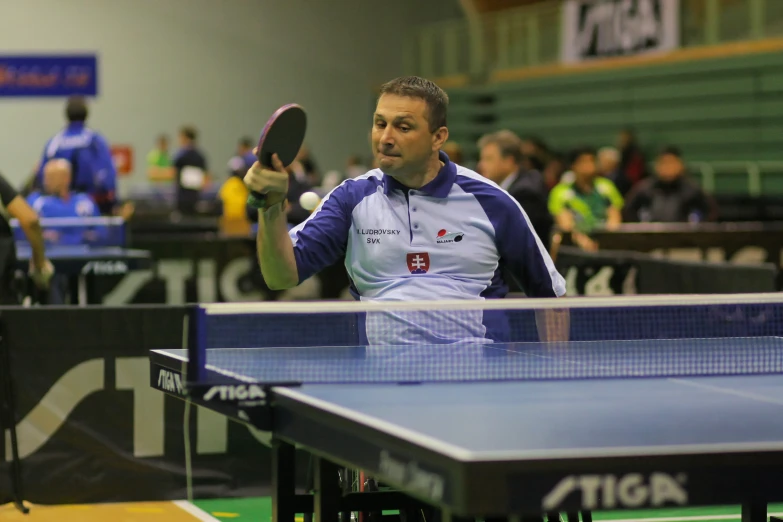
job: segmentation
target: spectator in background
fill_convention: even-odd
[[[464,157],[461,146],[457,143],[453,141],[448,141],[443,144],[442,149],[444,153],[448,156],[451,161],[459,165],[464,165],[465,158]]]
[[[207,163],[205,156],[197,146],[197,130],[191,126],[183,126],[179,132],[179,143],[180,147],[173,160],[173,166],[161,170],[159,179],[173,180],[175,184],[177,211],[184,215],[197,213],[197,205],[200,199],[202,190],[207,186],[209,179]]]
[[[612,181],[599,175],[596,160],[596,153],[594,149],[587,147],[575,150],[572,154],[570,163],[573,181],[562,181],[553,188],[549,196],[549,209],[559,229],[564,232],[570,232],[575,243],[585,250],[597,251],[597,245],[589,236],[593,229],[600,227],[615,229],[622,221],[621,210],[623,206],[623,198]]]
[[[620,155],[619,151],[613,147],[603,147],[598,150],[597,157],[599,174],[613,181],[617,186],[618,174],[619,176]]]
[[[65,159],[52,159],[43,166],[44,180],[44,193],[36,192],[28,196],[28,202],[41,218],[81,218],[96,217],[100,215],[99,209],[89,196],[83,193],[74,192],[70,189],[72,180],[72,165]],[[76,245],[85,244],[96,240],[108,231],[102,227],[86,226],[61,227],[48,227],[43,233],[45,240],[58,245]],[[71,279],[65,274],[54,274],[51,283],[51,293],[49,297],[49,304],[66,304]]]
[[[303,174],[307,178],[306,183],[311,187],[319,186],[321,183],[321,174],[313,157],[307,145],[305,143],[301,148],[292,167],[296,174],[299,175]]]
[[[364,175],[368,170],[362,159],[360,155],[351,155],[348,159],[346,169],[346,179],[351,179],[361,175]]]
[[[623,216],[626,221],[641,222],[689,222],[694,223],[717,220],[717,206],[713,199],[703,191],[699,185],[687,177],[686,170],[680,149],[669,145],[659,153],[655,165],[655,176],[643,180],[632,189],[627,196]]]
[[[551,153],[547,144],[540,138],[536,136],[528,136],[523,138],[521,148],[523,156],[530,160],[534,169],[543,173],[550,159]]]
[[[253,143],[250,138],[244,137],[238,141],[236,153],[228,162],[228,178],[221,187],[218,193],[218,198],[222,201],[223,217],[227,220],[232,221],[245,220],[247,216],[247,206],[248,191],[243,181],[244,175],[257,159],[253,151]]]
[[[156,147],[151,150],[146,157],[147,167],[147,176],[149,180],[153,182],[170,181],[171,178],[167,175],[167,171],[171,166],[171,159],[169,153],[169,143],[168,136],[164,135],[160,135],[156,141]]]
[[[46,143],[36,177],[36,186],[40,188],[43,183],[43,166],[52,159],[66,159],[72,167],[73,174],[71,184],[71,190],[88,194],[104,214],[112,214],[116,203],[116,171],[108,142],[97,132],[87,127],[88,109],[83,97],[72,97],[67,100],[66,111],[67,126]]]
[[[620,162],[618,175],[614,181],[620,193],[624,195],[637,183],[647,176],[646,160],[637,142],[636,135],[632,129],[626,128],[621,131],[619,137]]]
[[[27,201],[41,218],[84,218],[101,216],[98,207],[86,194],[70,190],[72,179],[72,165],[65,159],[54,159],[44,164],[44,186],[42,192],[34,192],[28,196]],[[84,235],[88,229],[74,228],[69,227],[63,235],[53,228],[44,231],[45,238],[59,244],[77,245],[82,243],[88,238]]]
[[[479,140],[480,160],[478,167],[479,172],[508,192],[524,209],[536,233],[546,248],[549,249],[552,219],[547,207],[547,189],[542,174],[525,162],[522,153],[522,143],[518,136],[511,131],[503,130],[484,136]]]

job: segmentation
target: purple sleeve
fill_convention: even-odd
[[[522,207],[509,195],[496,187],[485,182],[467,177],[459,176],[457,182],[465,191],[470,193],[478,200],[495,231],[495,240],[502,262],[519,282],[528,297],[558,297],[565,294],[565,281],[557,271],[550,256],[534,231],[532,226]]]
[[[325,197],[309,218],[290,230],[289,234],[294,244],[294,251],[300,283],[327,267],[332,265],[345,255],[351,222],[351,215],[354,205],[352,192],[348,183],[343,183],[337,187]]]

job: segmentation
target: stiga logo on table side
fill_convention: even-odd
[[[443,477],[435,473],[421,469],[416,461],[405,461],[399,460],[390,455],[386,450],[380,452],[379,461],[379,471],[383,475],[391,482],[396,483],[413,491],[420,493],[433,500],[438,501],[443,498],[445,487],[445,481]]]
[[[557,511],[570,495],[578,492],[581,496],[581,509],[588,510],[618,508],[660,507],[668,504],[688,505],[688,493],[684,487],[688,477],[683,472],[674,477],[666,473],[656,472],[646,476],[637,472],[620,476],[610,475],[595,475],[569,476],[563,479],[543,498],[542,507],[544,511]]]
[[[461,232],[449,232],[445,229],[442,229],[437,233],[436,240],[437,244],[452,243],[461,242],[465,234]]]
[[[160,389],[180,395],[185,395],[182,384],[180,375],[174,372],[161,369],[159,373],[157,385]]]
[[[260,386],[256,385],[242,385],[221,385],[211,387],[206,393],[203,398],[204,401],[218,400],[223,401],[258,401],[262,402],[266,399],[266,394]]]

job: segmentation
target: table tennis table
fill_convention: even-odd
[[[88,294],[89,280],[94,277],[124,275],[132,271],[152,269],[153,265],[152,253],[148,251],[126,247],[126,221],[119,217],[83,217],[79,218],[40,218],[40,224],[44,231],[45,245],[45,254],[54,267],[56,274],[64,275],[76,280],[77,298],[78,304],[83,305],[88,304]],[[11,220],[10,224],[14,235],[17,264],[16,269],[23,273],[27,273],[32,255],[32,250],[25,234],[17,220]],[[56,236],[47,236],[46,232],[54,232]]]
[[[119,247],[79,245],[55,245],[46,247],[46,255],[54,267],[55,273],[69,276],[77,279],[77,301],[79,305],[86,305],[88,301],[88,282],[90,277],[121,275],[134,271],[151,269],[153,265],[152,255],[149,251]],[[25,273],[29,268],[29,263],[32,256],[32,251],[28,245],[16,245],[17,269]]]
[[[314,512],[318,520],[338,520],[338,512],[378,509],[410,509],[423,503],[436,508],[445,519],[539,516],[550,513],[588,514],[595,510],[639,509],[671,506],[742,505],[744,522],[764,522],[768,503],[783,500],[783,337],[768,334],[736,337],[571,341],[554,345],[536,342],[420,346],[226,347],[204,342],[206,325],[197,312],[190,320],[188,349],[154,349],[150,355],[151,386],[272,434],[273,510],[277,521],[293,522],[295,513]],[[395,488],[385,497],[366,493],[344,494],[337,479],[340,467],[362,470]],[[316,456],[314,495],[296,494],[293,472],[296,446]],[[713,325],[708,318],[697,329],[730,327],[746,333],[755,325],[726,315]],[[767,320],[781,320],[783,306],[776,305]],[[275,325],[265,322],[259,331]]]

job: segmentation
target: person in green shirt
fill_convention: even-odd
[[[571,233],[573,240],[578,246],[591,251],[597,250],[597,245],[589,236],[594,228],[601,227],[609,229],[616,229],[621,224],[621,211],[624,203],[623,198],[612,181],[600,175],[597,166],[595,149],[590,148],[580,148],[571,153],[571,164],[572,180],[559,182],[550,192],[548,203],[549,211],[553,216],[557,226],[562,232]]]
[[[149,181],[158,182],[168,182],[172,178],[167,174],[168,170],[172,165],[168,150],[168,138],[165,134],[158,137],[155,148],[148,153],[147,158],[147,173]]]

